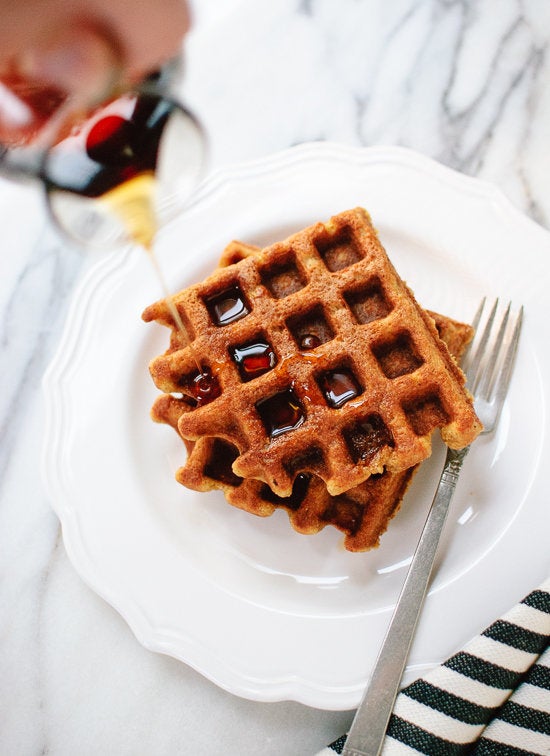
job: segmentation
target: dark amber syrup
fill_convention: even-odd
[[[203,367],[193,380],[192,391],[194,397],[197,403],[198,408],[212,401],[221,394],[221,389],[217,378],[212,373],[209,368]]]
[[[222,327],[230,324],[244,317],[250,312],[250,308],[239,286],[234,285],[205,299],[205,302],[213,322],[217,326]]]
[[[109,192],[123,185],[140,174],[155,174],[161,138],[168,120],[175,106],[159,97],[147,95],[127,95],[102,106],[49,151],[45,165],[45,177],[51,188],[62,190],[84,197],[99,199]]]
[[[221,395],[221,387],[218,379],[215,373],[207,366],[200,366],[195,373],[183,375],[177,381],[178,386],[177,391],[182,394],[188,404],[194,408],[199,408],[209,403]]]
[[[75,133],[51,150],[46,163],[46,175],[51,189],[62,190],[101,201],[118,217],[130,237],[146,250],[163,293],[175,326],[182,335],[185,344],[191,344],[191,340],[173,298],[169,291],[153,249],[153,243],[157,228],[157,219],[154,204],[156,188],[155,174],[162,135],[174,106],[160,97],[146,95],[122,97],[98,110]],[[212,376],[204,376],[204,387],[212,380]],[[201,374],[201,365],[195,356],[197,368]]]
[[[275,353],[269,343],[259,340],[254,342],[240,347],[236,347],[231,350],[232,357],[238,368],[242,381],[247,382],[269,371],[275,366],[277,361]]]
[[[361,393],[361,388],[357,382],[352,372],[346,369],[340,369],[322,374],[319,379],[319,384],[327,402],[333,408],[339,408],[352,399]]]
[[[156,185],[155,175],[161,139],[170,116],[176,106],[159,96],[143,94],[123,96],[99,108],[49,150],[43,167],[44,179],[49,191],[62,191],[101,202],[119,219],[130,238],[146,250],[160,284],[175,326],[183,336],[186,344],[192,343],[180,314],[166,285],[153,250],[153,242],[157,229],[157,220],[154,204]],[[63,103],[64,95],[56,90],[42,87],[20,91],[26,82],[13,79],[6,83],[17,95],[22,97],[34,115],[35,130],[41,128]],[[205,385],[212,380],[210,376],[203,381]],[[201,364],[195,359],[200,374]],[[36,133],[26,135],[31,140]]]
[[[299,347],[301,350],[308,351],[316,348],[321,345],[321,341],[319,337],[313,334],[303,334],[300,339]]]
[[[302,425],[305,420],[305,412],[298,398],[292,389],[288,389],[256,403],[256,406],[269,437],[273,439]]]

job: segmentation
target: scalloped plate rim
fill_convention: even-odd
[[[71,561],[85,582],[123,616],[140,642],[147,648],[179,658],[219,685],[239,695],[262,701],[291,699],[322,708],[348,708],[356,704],[363,684],[342,685],[335,691],[329,684],[321,685],[298,675],[286,674],[266,680],[236,669],[219,658],[217,670],[209,669],[191,653],[198,645],[197,640],[180,628],[174,643],[174,631],[154,626],[128,597],[121,596],[102,580],[96,566],[89,563],[82,550],[63,467],[63,454],[54,455],[54,450],[62,450],[67,438],[65,426],[60,427],[53,416],[60,410],[63,416],[63,385],[70,375],[65,369],[70,360],[69,349],[83,348],[76,329],[86,327],[86,312],[82,307],[83,295],[87,294],[92,300],[101,295],[101,286],[115,272],[119,274],[132,263],[132,252],[129,247],[121,256],[103,259],[89,270],[75,290],[66,327],[54,356],[43,378],[43,386],[46,409],[42,475],[49,498],[62,523],[64,540]],[[326,143],[310,143],[218,171],[201,186],[185,211],[191,213],[204,202],[229,189],[232,183],[248,181],[274,170],[285,170],[292,166],[298,167],[309,160],[360,161],[363,167],[380,161],[399,166],[405,165],[438,176],[447,183],[455,185],[461,193],[469,192],[499,205],[512,224],[523,223],[530,233],[542,234],[541,239],[548,241],[548,233],[516,208],[498,188],[488,182],[461,174],[409,149],[400,147],[376,147],[358,148]],[[197,656],[212,650],[204,647]],[[52,455],[59,466],[52,468]],[[182,642],[187,653],[182,653]]]

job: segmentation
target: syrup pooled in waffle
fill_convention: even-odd
[[[319,223],[215,273],[205,280],[176,294],[174,299],[191,339],[186,345],[173,333],[169,350],[151,362],[150,370],[157,387],[165,393],[191,392],[201,369],[214,377],[217,389],[178,419],[178,431],[188,442],[216,438],[230,442],[238,453],[231,466],[235,476],[263,481],[277,496],[290,497],[295,477],[303,471],[323,479],[330,495],[338,495],[386,469],[396,472],[413,466],[431,454],[431,433],[439,426],[444,443],[457,449],[471,443],[481,428],[464,387],[464,377],[441,340],[431,318],[422,310],[389,261],[364,210],[358,209],[336,215],[326,224]],[[146,309],[143,318],[172,325],[165,302],[159,302]]]
[[[221,489],[229,503],[252,514],[269,517],[276,509],[286,509],[293,529],[300,533],[310,535],[318,532],[329,524],[344,532],[344,546],[348,551],[362,552],[378,546],[381,536],[386,530],[391,519],[397,512],[418,465],[397,473],[386,472],[372,475],[362,483],[337,496],[330,495],[323,480],[312,474],[301,472],[295,478],[291,497],[277,497],[265,483],[252,479],[244,480],[233,472],[232,465],[239,452],[231,443],[219,438],[206,438],[196,442],[184,441],[187,449],[187,462],[176,472],[176,479],[186,487],[199,491]],[[440,336],[448,346],[452,355],[459,360],[473,335],[472,327],[431,312]],[[152,419],[171,425],[178,432],[178,423],[182,413],[191,411],[191,407],[186,401],[169,395],[160,395],[152,408]],[[251,247],[242,245],[241,254],[250,254]],[[233,253],[239,243],[233,242]],[[227,264],[223,256],[220,265]]]

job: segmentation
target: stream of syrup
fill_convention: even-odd
[[[189,335],[174,301],[173,296],[170,292],[154,249],[154,242],[158,227],[154,203],[154,198],[156,186],[156,179],[152,170],[137,174],[127,181],[108,191],[100,197],[100,201],[116,216],[124,228],[128,237],[145,251],[149,259],[170,313],[176,326],[188,344],[190,342]]]
[[[149,170],[134,175],[128,180],[104,193],[99,199],[118,219],[124,228],[128,237],[146,252],[175,326],[182,336],[184,343],[192,348],[192,341],[170,291],[154,248],[154,242],[158,228],[157,217],[155,211],[155,194],[157,182],[154,172]],[[190,385],[180,389],[182,393],[193,399],[198,407],[211,401],[219,395],[219,385],[216,378],[209,369],[201,364],[196,355],[192,352],[197,369],[197,373]]]
[[[59,116],[65,117],[66,94],[57,89],[30,81],[12,67],[0,72],[0,155],[2,144],[9,148],[46,145],[55,137],[55,144],[49,148],[43,169],[53,212],[62,227],[70,232],[71,214],[67,225],[51,201],[52,196],[87,198],[96,203],[121,224],[128,237],[146,251],[174,324],[186,345],[192,345],[192,341],[164,278],[154,247],[158,224],[155,202],[158,185],[157,170],[162,139],[171,116],[179,110],[178,106],[163,97],[152,94],[129,94],[121,96],[96,109],[83,123],[65,125]],[[198,371],[189,389],[198,404],[211,400],[220,392],[216,377],[193,356]]]
[[[154,246],[158,225],[156,209],[156,194],[159,186],[157,172],[162,137],[173,107],[170,103],[156,97],[137,95],[124,96],[102,108],[85,124],[51,150],[47,166],[47,172],[53,191],[72,194],[87,198],[107,209],[123,228],[127,237],[146,252],[175,326],[182,336],[185,345],[192,345],[192,341],[164,277]],[[215,376],[193,355],[197,370],[197,374],[191,385],[184,390],[200,404],[212,399],[219,390]]]

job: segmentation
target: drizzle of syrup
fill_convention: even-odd
[[[245,383],[271,370],[275,365],[277,361],[276,356],[270,344],[264,341],[257,341],[240,347],[235,347],[232,351],[233,358],[238,367],[241,378]]]
[[[198,408],[212,401],[221,394],[221,389],[218,380],[212,373],[209,368],[205,367],[193,378],[192,393],[197,403]]]
[[[239,286],[235,285],[227,289],[206,299],[205,302],[215,326],[224,326],[234,322],[246,316],[251,311],[247,304]]]
[[[155,204],[157,158],[163,133],[175,106],[163,98],[145,95],[125,95],[97,109],[89,118],[69,132],[65,129],[57,135],[58,141],[49,152],[44,168],[50,187],[78,195],[99,200],[120,220],[130,238],[146,250],[164,294],[167,306],[175,324],[187,344],[191,340],[173,298],[169,293],[153,249],[153,242],[157,227]],[[66,99],[66,93],[42,83],[30,81],[12,69],[0,76],[0,98],[10,95],[10,100],[18,100],[26,115],[26,121],[16,129],[6,129],[6,122],[0,117],[0,143],[12,147],[22,146],[38,138],[40,130],[59,111]],[[218,382],[210,372],[202,370],[200,363],[195,359],[199,374],[194,382],[192,394],[184,394],[197,400],[197,406],[210,401],[221,393]]]
[[[311,334],[303,334],[300,339],[299,348],[305,351],[311,350],[321,345],[321,340],[317,335]]]
[[[148,243],[144,242],[143,246],[148,256],[165,297],[165,302],[175,324],[185,343],[193,344],[175,303],[174,298],[170,293],[157,258],[154,252],[152,244],[154,233],[153,227],[152,235]],[[203,374],[203,369],[195,354],[192,352],[193,357],[199,374]]]
[[[292,389],[288,389],[262,400],[255,405],[259,413],[267,433],[271,439],[276,438],[281,435],[297,428],[305,421],[305,412],[298,398]]]
[[[324,373],[320,377],[319,384],[329,406],[335,408],[339,408],[352,399],[361,393],[361,389],[352,372],[346,369],[341,369]]]

